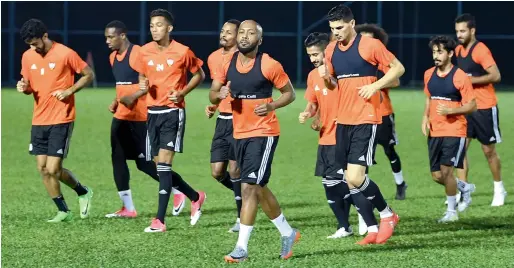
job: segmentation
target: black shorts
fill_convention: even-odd
[[[32,155],[43,155],[63,158],[66,158],[69,150],[70,140],[73,132],[74,122],[67,123],[52,125],[33,125],[31,129],[31,139],[29,147],[29,153]]]
[[[395,129],[394,113],[392,114],[387,116],[383,116],[382,119],[382,124],[378,125],[377,128],[377,144],[379,144],[383,146],[384,147],[393,146],[398,144],[398,141]]]
[[[317,176],[325,178],[330,177],[332,178],[343,179],[342,167],[338,163],[336,160],[336,145],[319,145],[318,147],[316,167],[315,170],[315,176]]]
[[[233,131],[233,127],[232,114],[226,113],[220,113],[217,119],[216,124],[214,135],[212,140],[211,149],[211,157],[210,162],[213,163],[221,162],[225,162],[229,160],[235,160],[234,144]]]
[[[365,166],[372,166],[374,163],[375,150],[377,145],[376,140],[377,124],[346,125],[338,124],[336,130],[336,159],[345,171],[347,168],[347,164],[353,164]]]
[[[499,126],[499,111],[496,105],[494,107],[487,109],[480,109],[466,116],[467,122],[467,137],[470,138],[477,139],[480,143],[484,145],[488,145],[498,143],[502,143],[501,134]]]
[[[430,168],[431,172],[440,171],[440,166],[443,165],[448,166],[452,166],[458,168],[463,168],[463,162],[466,154],[465,141],[465,137],[428,137],[428,148],[429,154]]]
[[[122,120],[115,118],[113,118],[111,126],[111,151],[113,157],[120,157],[131,160],[144,159],[147,161],[151,161],[152,159],[150,151],[150,144],[148,136],[146,122],[144,121],[134,121]]]
[[[249,184],[258,184],[263,187],[268,183],[271,175],[271,167],[274,155],[274,153],[278,143],[279,137],[275,136],[276,137],[256,137],[241,139],[235,139],[235,144],[236,160],[241,173],[241,182]]]
[[[183,152],[183,143],[185,130],[186,114],[184,109],[164,107],[152,107],[148,112],[147,122],[149,141],[150,139],[151,153],[152,156],[157,156],[160,149],[164,149],[181,153]]]

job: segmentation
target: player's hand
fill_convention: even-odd
[[[254,109],[254,113],[259,116],[265,116],[270,112],[274,110],[273,106],[269,103],[265,103],[258,106]]]
[[[311,129],[315,130],[316,131],[320,131],[321,129],[321,123],[319,117],[315,117],[317,118],[314,118],[311,124]]]
[[[168,96],[169,100],[175,103],[176,104],[182,102],[184,100],[184,96],[182,92],[174,89],[173,88],[170,92],[170,94]]]
[[[359,90],[358,94],[365,99],[370,99],[373,95],[379,91],[379,89],[374,85],[376,84],[368,84],[370,85],[366,85],[356,88]]]
[[[428,136],[430,128],[429,118],[427,116],[423,116],[421,127],[423,135],[426,136]]]
[[[113,102],[109,105],[108,109],[111,113],[115,113],[117,109],[118,105],[118,101],[117,100],[113,100]]]
[[[298,118],[300,123],[303,124],[304,124],[309,117],[310,117],[310,113],[308,112],[302,112],[299,114],[299,118]]]
[[[131,109],[134,104],[135,100],[132,96],[124,96],[120,98],[119,102],[128,108]]]
[[[447,116],[445,115],[451,114],[451,108],[450,108],[443,104],[439,103],[436,109],[438,115]]]
[[[329,77],[329,73],[327,65],[325,63],[325,59],[323,59],[323,64],[321,65],[317,68],[319,76],[325,79],[328,79]]]
[[[60,101],[66,100],[68,97],[72,95],[72,92],[69,90],[57,90],[53,92],[52,93],[51,95],[55,97]]]
[[[21,80],[17,82],[17,91],[23,93],[24,93],[28,90],[29,86],[29,82],[23,78]]]
[[[230,93],[230,87],[231,81],[227,81],[229,82],[224,86],[222,86],[218,95],[218,98],[222,100],[226,98],[227,98]]]
[[[217,105],[208,105],[207,107],[206,105],[205,111],[206,115],[209,119],[212,118],[215,113],[216,109],[217,109]]]

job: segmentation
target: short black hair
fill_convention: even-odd
[[[227,23],[234,24],[236,26],[236,30],[238,29],[241,23],[239,20],[233,19],[229,19],[229,20],[225,22]]]
[[[382,28],[376,24],[372,24],[364,23],[365,24],[360,24],[355,26],[355,31],[358,33],[364,32],[371,33],[373,34],[373,38],[380,40],[384,45],[385,46],[387,45],[388,41],[388,35],[383,28]]]
[[[349,7],[343,4],[340,4],[329,11],[327,15],[327,20],[331,22],[333,21],[337,21],[342,20],[345,22],[349,22],[354,19],[354,15]]]
[[[44,34],[48,32],[46,25],[40,20],[38,19],[30,19],[23,24],[20,30],[21,39],[26,42],[35,38],[42,38]]]
[[[122,22],[118,20],[116,20],[109,22],[105,27],[105,29],[110,28],[115,28],[117,33],[119,34],[124,33],[126,34],[127,33],[127,29],[126,25]]]
[[[474,28],[476,28],[476,24],[475,17],[472,15],[468,13],[466,13],[459,16],[455,19],[455,23],[457,23],[466,22],[469,29]]]
[[[164,9],[155,9],[157,10],[153,10],[150,14],[150,18],[157,17],[157,16],[161,16],[165,18],[171,26],[174,22],[174,18],[172,14],[168,11]]]
[[[318,46],[324,48],[325,48],[330,41],[330,39],[329,35],[325,33],[315,32],[308,35],[304,42],[305,47]]]
[[[433,50],[433,46],[441,47],[448,52],[454,51],[457,45],[457,43],[453,38],[443,35],[438,35],[440,36],[436,36],[432,37],[429,43],[429,48]]]

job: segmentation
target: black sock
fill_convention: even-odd
[[[171,193],[172,193],[172,178],[171,165],[164,163],[158,163],[157,168],[160,180],[159,181],[159,199],[157,217],[163,224],[164,221]]]
[[[118,192],[123,191],[130,189],[129,185],[130,177],[129,169],[124,155],[116,154],[111,156],[113,171],[113,175],[114,179]]]
[[[235,179],[230,180],[233,184],[234,193],[237,210],[237,217],[240,218],[240,214],[242,205],[241,186],[241,179],[239,178]]]
[[[152,178],[158,182],[159,180],[159,178],[155,164],[153,161],[147,161],[144,159],[137,159],[136,161],[136,165],[138,169],[148,175]]]
[[[351,197],[352,199],[355,207],[361,215],[363,218],[365,222],[368,227],[372,226],[377,225],[377,221],[373,212],[373,208],[371,202],[360,192],[356,189],[352,189],[351,191],[350,189]]]
[[[68,212],[69,210],[63,196],[61,195],[53,199],[59,211]]]
[[[81,196],[87,194],[88,192],[87,188],[80,184],[82,183],[78,182],[77,183],[77,184],[75,188],[72,189],[78,194],[76,195]]]
[[[173,171],[172,170],[173,182],[172,186],[181,192],[186,196],[192,201],[194,202],[198,201],[199,197],[199,195],[197,191],[196,191],[188,184],[182,179],[181,175]]]
[[[216,180],[227,188],[234,191],[233,184],[230,177],[229,172],[226,171],[222,177],[218,178],[216,178]]]
[[[366,175],[363,184],[358,187],[358,189],[367,199],[368,197],[370,201],[373,205],[379,212],[382,211],[387,208],[387,204],[378,186]]]
[[[347,231],[349,227],[349,223],[348,221],[349,215],[345,214],[344,205],[344,186],[341,184],[345,184],[344,182],[336,180],[325,179],[322,181],[325,189],[326,196],[328,203],[334,214],[338,222],[338,229],[344,227]]]
[[[399,155],[396,153],[394,145],[390,145],[389,147],[385,147],[384,149],[385,153],[388,158],[389,159],[392,170],[395,173],[397,173],[401,171],[401,161]]]

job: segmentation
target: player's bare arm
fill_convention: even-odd
[[[144,74],[139,74],[139,90],[133,93],[132,95],[124,96],[118,101],[127,107],[132,107],[133,103],[139,98],[144,95],[148,92],[148,80]]]
[[[266,103],[259,106],[255,108],[254,113],[260,116],[264,116],[268,114],[268,112],[281,108],[288,105],[294,101],[296,97],[294,89],[290,81],[288,81],[288,83],[283,87],[278,90],[281,92],[281,96],[276,100],[270,103]]]
[[[440,115],[457,115],[468,114],[473,112],[477,110],[477,106],[476,101],[474,98],[472,100],[465,104],[459,107],[454,108],[450,108],[446,106],[443,104],[439,104],[437,107],[437,113]]]
[[[311,129],[313,129],[315,131],[319,131],[321,130],[322,122],[320,120],[320,110],[318,109],[316,113],[313,117],[313,120],[311,124]]]
[[[56,97],[59,100],[64,100],[70,96],[78,92],[82,89],[88,85],[94,80],[95,76],[94,72],[92,70],[89,66],[86,66],[80,73],[81,77],[74,85],[66,90],[58,90],[52,93],[52,95]]]
[[[299,122],[302,124],[304,124],[307,119],[310,118],[314,117],[318,111],[318,107],[317,103],[313,102],[308,102],[304,111],[300,113],[299,118]]]
[[[213,80],[209,94],[209,99],[212,104],[217,105],[224,99],[227,97],[230,91],[230,80],[225,86],[220,82],[216,80]]]
[[[382,89],[386,88],[390,85],[395,83],[404,73],[405,69],[403,65],[399,60],[395,58],[389,65],[390,68],[385,74],[382,78],[371,84],[363,86],[359,88],[359,95],[364,98],[367,99],[371,98],[375,93]]]
[[[487,74],[486,74],[482,76],[474,77],[470,77],[471,79],[472,84],[474,85],[478,84],[478,85],[482,84],[499,83],[501,80],[501,75],[497,65],[493,65],[486,69]]]
[[[188,94],[205,80],[205,74],[202,68],[199,68],[197,72],[193,73],[193,76],[186,87],[182,90],[178,91],[179,90],[173,90],[170,92],[169,99],[174,102],[177,103],[181,103],[184,98],[187,94]]]
[[[392,82],[391,83],[386,85],[385,88],[390,88],[388,89],[399,87],[400,85],[400,79],[398,78],[396,79]]]
[[[428,136],[429,131],[430,127],[429,118],[430,97],[427,96],[426,99],[425,103],[425,107],[422,119],[421,129],[424,136]]]

